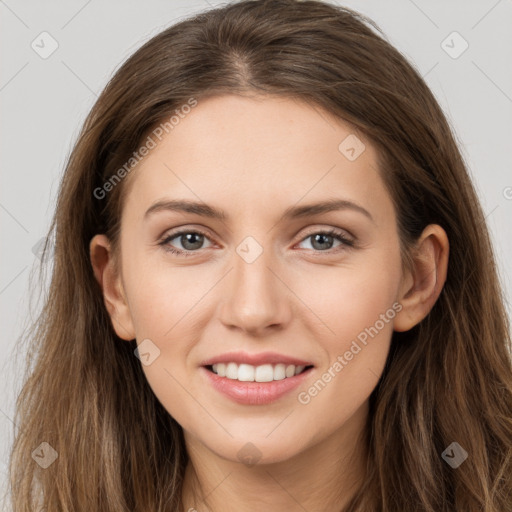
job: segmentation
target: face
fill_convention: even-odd
[[[252,455],[264,462],[284,461],[343,431],[366,406],[382,372],[389,349],[402,275],[396,219],[392,201],[377,170],[377,155],[371,144],[351,127],[316,107],[291,99],[261,97],[245,98],[227,95],[202,100],[150,151],[133,172],[121,220],[119,285],[123,295],[112,314],[117,334],[126,339],[136,338],[144,359],[143,369],[154,394],[187,434],[221,457],[235,461]],[[172,201],[200,203],[189,211],[172,207]],[[339,201],[338,209],[305,208],[329,201]]]

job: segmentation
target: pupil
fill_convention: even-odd
[[[190,250],[200,248],[202,241],[202,239],[203,235],[194,233],[190,233],[182,236],[182,244],[185,249]],[[194,237],[198,237],[199,241],[194,242]],[[187,243],[188,244],[192,243],[192,247],[187,247]],[[192,241],[190,241],[190,238],[192,238]],[[183,243],[184,240],[185,243]]]
[[[323,239],[332,239],[332,236],[323,234],[318,234],[314,236],[314,239],[313,246],[315,246],[315,242],[316,244],[318,238]],[[325,246],[320,245],[319,249],[325,249]],[[325,244],[325,241],[324,242]]]

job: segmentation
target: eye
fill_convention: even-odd
[[[205,239],[210,240],[207,234],[199,230],[191,230],[190,229],[171,233],[158,243],[167,251],[180,256],[189,256],[201,249],[204,243]],[[345,233],[336,229],[322,230],[313,232],[304,238],[301,243],[311,238],[314,252],[338,252],[344,248],[354,246],[354,241],[346,237]],[[331,245],[336,239],[340,242],[338,247],[342,245],[342,248],[333,251]],[[170,242],[176,239],[182,248],[175,248]]]
[[[337,252],[345,247],[354,247],[354,241],[348,238],[344,232],[334,229],[315,231],[304,238],[301,243],[307,240],[311,240],[312,241],[311,245],[316,252]],[[342,246],[341,249],[332,250],[332,245],[334,240],[338,240],[340,243],[338,247]]]
[[[183,256],[188,256],[200,249],[205,239],[209,239],[205,233],[197,230],[184,230],[170,234],[159,243],[166,251]],[[170,243],[173,239],[178,239],[178,242],[182,245],[182,249],[173,247]]]

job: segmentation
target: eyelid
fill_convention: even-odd
[[[166,241],[177,237],[184,234],[195,233],[202,235],[210,241],[213,242],[215,241],[215,237],[213,237],[205,230],[201,228],[185,226],[181,226],[164,232],[158,239],[157,244],[161,245],[165,245]],[[199,252],[197,251],[191,251],[194,252]]]
[[[171,236],[176,236],[185,232],[187,233],[196,231],[201,234],[214,240],[215,236],[211,235],[207,228],[199,227],[192,225],[185,225],[179,226],[164,231],[158,238],[159,241],[170,237]],[[350,239],[355,241],[356,237],[351,232],[344,228],[330,225],[326,225],[325,227],[317,227],[307,228],[306,234],[302,235],[301,241],[307,236],[318,233],[318,232],[334,230],[338,232],[347,234]]]
[[[345,229],[330,225],[325,227],[314,227],[307,230],[306,234],[301,237],[300,241],[307,237],[317,233],[326,232],[333,232],[339,236],[343,236],[348,239],[355,242],[356,238],[352,233]]]
[[[166,239],[167,238],[176,236],[180,234],[193,232],[197,232],[206,236],[210,238],[214,238],[208,229],[201,226],[197,226],[193,224],[186,224],[181,226],[177,226],[173,228],[169,228],[163,231],[163,232],[158,238],[158,240]]]
[[[303,242],[311,236],[315,234],[326,234],[338,239],[341,242],[338,248],[329,249],[325,251],[312,251],[320,255],[325,252],[326,255],[330,255],[337,254],[340,250],[354,248],[357,239],[350,232],[342,228],[331,226],[326,227],[313,227],[308,229],[294,245],[295,246]],[[184,234],[195,233],[202,235],[210,241],[215,243],[215,237],[211,236],[207,231],[202,228],[196,227],[189,225],[184,225],[165,232],[158,240],[157,244],[162,246],[172,252],[181,253],[180,255],[186,256],[201,252],[201,249],[194,251],[189,251],[175,248],[169,249],[169,241]],[[342,249],[338,249],[341,245]]]

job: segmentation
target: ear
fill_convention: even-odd
[[[90,246],[90,257],[95,277],[102,289],[105,305],[108,312],[117,335],[122,339],[129,341],[135,339],[135,332],[130,311],[122,283],[121,274],[112,253],[111,245],[107,237],[103,233],[95,236],[91,239]]]
[[[444,230],[440,225],[432,224],[425,228],[417,243],[412,257],[413,269],[406,272],[401,284],[397,301],[403,307],[394,319],[394,331],[408,331],[426,317],[436,302],[446,281],[449,252],[449,240]]]

